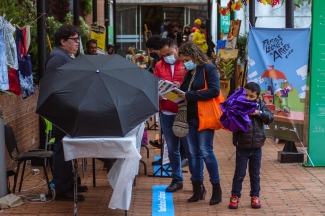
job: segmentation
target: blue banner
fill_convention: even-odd
[[[265,127],[267,135],[273,137],[290,141],[302,141],[303,135],[304,116],[306,89],[306,85],[308,66],[308,60],[310,36],[310,29],[306,28],[300,29],[255,28],[252,28],[249,33],[248,56],[248,71],[247,78],[248,82],[255,82],[259,84],[261,88],[261,97],[265,102],[270,110],[273,111],[275,119],[271,125]]]

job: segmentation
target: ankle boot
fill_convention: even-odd
[[[222,200],[222,193],[220,185],[220,183],[214,183],[216,184],[212,184],[213,188],[212,196],[210,201],[210,205],[219,204]]]
[[[193,183],[192,181],[193,189],[194,193],[192,197],[188,199],[188,202],[197,202],[199,200],[203,200],[205,197],[206,191],[202,181],[194,181]]]

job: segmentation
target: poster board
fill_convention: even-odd
[[[324,140],[325,134],[325,36],[325,11],[323,8],[324,4],[324,0],[313,0],[312,7],[312,23],[311,32],[312,36],[311,41],[311,62],[310,93],[309,107],[308,148],[308,152],[310,157],[312,161],[315,166],[325,166],[325,156],[324,158],[325,146]],[[308,165],[312,165],[309,159],[308,160]]]
[[[274,120],[270,125],[265,126],[265,131],[267,136],[281,139],[289,141],[298,142],[302,141],[303,135],[305,102],[308,61],[310,34],[310,28],[251,28],[249,35],[248,50],[248,65],[247,82],[256,82],[261,88],[261,98],[266,104],[269,110],[273,112]]]

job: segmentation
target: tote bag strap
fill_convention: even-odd
[[[201,90],[207,90],[208,88],[206,78],[206,71],[204,66],[203,70],[204,84],[204,88]]]

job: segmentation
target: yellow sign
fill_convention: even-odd
[[[100,53],[104,54],[105,48],[106,46],[105,42],[106,34],[106,28],[104,26],[92,25],[91,28],[91,36],[90,34],[91,39],[93,39],[97,41],[98,53]]]

